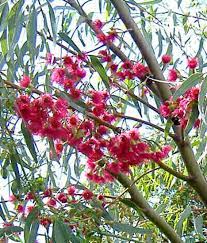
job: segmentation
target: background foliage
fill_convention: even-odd
[[[47,242],[52,238],[54,242],[165,242],[166,238],[130,199],[128,194],[118,182],[96,185],[83,178],[86,158],[71,147],[65,146],[61,157],[51,159],[49,152],[54,150],[54,144],[49,140],[36,136],[32,136],[22,121],[16,114],[14,107],[15,100],[21,91],[16,86],[24,73],[31,77],[33,87],[43,92],[64,95],[64,91],[60,88],[51,84],[51,72],[54,66],[45,64],[46,53],[53,53],[58,59],[68,54],[74,55],[85,51],[89,56],[90,62],[86,67],[88,74],[81,90],[93,89],[97,90],[110,89],[108,68],[99,61],[98,51],[104,46],[99,43],[94,32],[90,26],[90,19],[94,20],[99,18],[107,23],[103,28],[107,31],[113,27],[118,31],[118,38],[114,44],[131,60],[137,61],[142,59],[139,49],[135,45],[112,4],[110,0],[103,0],[79,1],[80,6],[86,11],[82,16],[66,1],[27,1],[19,0],[17,1],[1,1],[0,10],[0,95],[0,129],[1,192],[0,216],[3,222],[12,222],[11,226],[1,227],[0,232],[2,239],[6,236],[15,241],[32,242],[36,239]],[[161,59],[162,54],[168,54],[173,56],[172,68],[178,70],[182,84],[177,97],[183,94],[187,89],[199,84],[201,89],[197,108],[202,121],[199,129],[192,129],[189,134],[194,153],[205,176],[207,170],[206,157],[206,130],[207,126],[206,113],[206,72],[207,64],[206,60],[207,10],[205,1],[168,1],[164,0],[144,1],[127,0],[126,2],[130,8],[131,14],[148,43],[153,49],[156,57],[167,78],[168,66],[163,66]],[[155,211],[165,218],[168,223],[172,226],[185,242],[205,242],[207,221],[206,216],[206,210],[195,191],[184,181],[171,174],[152,162],[132,168],[131,178]],[[187,175],[184,163],[174,143],[168,134],[172,131],[171,124],[137,99],[136,95],[145,101],[159,108],[161,103],[157,97],[151,93],[144,95],[145,85],[134,80],[127,79],[121,84],[123,88],[117,89],[113,88],[110,101],[113,110],[121,111],[126,116],[132,116],[152,123],[164,129],[164,133],[142,123],[138,120],[122,119],[116,122],[116,126],[125,129],[140,125],[140,132],[146,141],[157,148],[169,143],[174,148],[168,157],[163,163],[183,174]],[[77,204],[71,204],[67,216],[71,225],[79,224],[76,230],[65,225],[62,220],[62,212],[53,212],[53,225],[46,230],[36,219],[36,212],[32,211],[27,218],[18,216],[13,206],[8,200],[9,194],[13,194],[21,200],[32,188],[40,193],[51,186],[56,191],[67,187],[72,184],[81,190],[89,187],[95,195],[102,194],[106,196],[107,208],[102,208],[99,200],[95,199],[87,202],[81,199]],[[199,57],[199,67],[196,71],[204,75],[191,76],[192,70],[187,69],[186,59],[193,56]],[[85,104],[71,101],[70,105],[81,112],[85,112]],[[112,54],[115,61],[119,64],[120,60],[116,55]],[[30,94],[34,88],[28,88],[25,93]],[[127,90],[133,94],[128,96]]]

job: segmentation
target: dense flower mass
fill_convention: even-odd
[[[184,93],[184,95],[176,99],[175,101],[172,99],[168,101],[164,102],[165,103],[161,105],[160,110],[161,114],[166,118],[172,118],[172,120],[176,120],[176,125],[180,125],[180,123],[182,127],[185,128],[189,119],[190,114],[192,111],[193,105],[197,103],[200,89],[197,87],[193,87]],[[197,120],[196,125],[198,122]]]
[[[68,145],[74,147],[87,157],[87,170],[86,174],[87,178],[97,183],[106,183],[114,180],[114,175],[120,173],[130,173],[130,166],[136,166],[151,161],[159,162],[162,159],[167,156],[165,147],[159,151],[152,150],[150,146],[142,140],[137,129],[133,129],[122,133],[118,135],[113,135],[112,131],[106,126],[86,116],[85,119],[82,114],[70,106],[70,101],[77,102],[77,100],[85,101],[87,106],[86,111],[99,120],[108,124],[113,124],[117,119],[109,108],[110,92],[103,90],[89,90],[83,94],[78,85],[86,75],[86,71],[83,67],[83,60],[87,59],[86,54],[84,58],[69,56],[63,57],[62,64],[52,70],[51,77],[51,82],[64,89],[66,93],[64,97],[56,96],[47,93],[43,93],[38,97],[35,98],[31,96],[22,94],[17,98],[15,105],[16,111],[23,120],[26,126],[32,134],[51,139],[54,141],[55,154],[51,150],[50,155],[51,159],[59,158],[63,150],[64,146]],[[111,75],[118,80],[131,79],[137,79],[144,80],[149,73],[149,68],[139,62],[133,63],[129,60],[123,62],[120,66],[114,63],[110,54],[106,49],[99,52],[101,61],[106,63],[111,71]],[[51,198],[52,193],[51,188],[44,192],[44,196],[48,198],[47,205],[51,207],[55,206],[57,200],[63,203],[68,202],[65,194],[59,194],[57,199]],[[96,29],[100,29],[104,26],[99,20],[92,24]],[[70,188],[70,196],[75,194],[74,188]],[[48,58],[55,58],[52,56],[47,54]],[[54,65],[58,64],[54,61]]]

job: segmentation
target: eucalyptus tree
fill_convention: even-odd
[[[0,153],[2,190],[0,205],[0,213],[2,225],[0,232],[1,241],[36,242],[98,242],[205,242],[206,236],[207,191],[206,170],[207,139],[206,98],[207,86],[206,63],[206,15],[207,9],[204,1],[184,1],[148,0],[144,1],[128,0],[67,0],[51,1],[47,0],[27,1],[1,1],[0,10],[0,60],[1,74],[0,125],[1,129]]]

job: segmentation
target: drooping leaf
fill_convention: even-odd
[[[27,29],[27,41],[28,49],[30,53],[30,58],[34,63],[34,58],[36,50],[36,46],[37,28],[37,13],[35,7],[33,6],[29,15],[29,19],[28,21],[26,31]]]
[[[191,212],[191,207],[189,206],[188,205],[182,213],[181,212],[180,218],[176,226],[177,233],[180,235],[182,234],[183,224],[184,221],[190,216]]]
[[[203,216],[202,215],[198,215],[198,216],[194,218],[194,222],[195,228],[198,234],[201,234],[199,235],[203,236]]]
[[[81,53],[81,51],[71,38],[65,33],[63,32],[62,32],[58,33],[58,34],[62,40],[66,42],[67,44],[68,42],[69,47],[71,47],[76,51],[79,53]]]
[[[194,125],[196,120],[197,120],[199,115],[198,106],[197,104],[193,104],[191,114],[190,112],[190,117],[189,117],[187,125],[185,129],[185,133],[188,134],[190,132]]]
[[[34,239],[34,238],[37,233],[38,227],[37,216],[39,212],[37,208],[34,208],[29,214],[26,219],[24,229],[24,239],[25,243],[28,243],[33,242],[35,241],[30,241],[30,239]]]
[[[72,232],[69,226],[68,226],[63,222],[57,219],[54,223],[53,226],[53,234],[55,241],[55,242],[60,243],[58,242],[65,243],[69,243],[67,242],[75,243],[79,243],[80,241]]]
[[[201,81],[202,75],[201,73],[195,73],[193,74],[183,82],[179,88],[180,89],[177,89],[173,95],[173,99],[175,100],[179,97],[183,95],[187,90],[193,87],[199,83]]]
[[[27,146],[35,162],[38,163],[36,150],[35,147],[35,142],[33,137],[25,125],[23,121],[21,124],[21,130],[25,140]]]
[[[51,27],[52,30],[53,40],[56,44],[57,34],[57,27],[55,14],[53,8],[48,0],[47,1],[48,6],[49,10],[49,14]]]
[[[125,232],[129,234],[151,234],[152,232],[151,230],[138,227],[134,227],[130,225],[126,224],[118,223],[113,223],[113,228],[120,232]]]
[[[205,122],[205,111],[207,102],[206,98],[207,100],[206,96],[207,98],[207,76],[206,76],[201,85],[200,91],[198,99],[198,108],[201,115],[201,116],[204,120]]]
[[[93,68],[97,71],[105,85],[108,90],[109,88],[109,79],[105,70],[103,66],[97,57],[96,57],[92,55],[91,54],[90,58]]]

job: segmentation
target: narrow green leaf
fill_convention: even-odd
[[[39,222],[38,219],[34,219],[36,220],[32,223],[29,236],[28,241],[28,243],[35,242],[36,238],[37,238],[39,226]]]
[[[29,18],[26,29],[27,33],[27,41],[28,47],[30,54],[30,58],[32,62],[34,62],[34,58],[36,50],[36,45],[37,27],[37,13],[35,7],[33,6],[29,15]]]
[[[26,219],[24,229],[24,239],[25,243],[30,243],[33,241],[29,241],[31,236],[31,239],[35,233],[37,229],[37,219],[38,209],[36,208],[34,208],[29,214]],[[34,228],[33,226],[34,223]]]
[[[206,107],[206,102],[207,104],[206,100],[207,92],[207,76],[206,76],[201,85],[200,91],[198,99],[198,108],[201,115],[202,116],[204,115]]]
[[[191,207],[189,206],[188,205],[182,213],[181,212],[180,218],[176,226],[177,233],[180,235],[182,235],[183,222],[190,216],[191,212]]]
[[[4,233],[10,234],[20,232],[24,231],[23,230],[23,228],[18,226],[9,226],[7,227],[3,227],[5,228],[1,229],[3,232]]]
[[[8,51],[7,38],[7,30],[6,28],[3,32],[3,33],[0,40],[1,46],[1,50],[4,57],[5,57]]]
[[[173,95],[173,99],[175,100],[182,95],[189,89],[193,87],[198,84],[201,79],[202,75],[201,73],[195,73],[193,74],[181,84],[180,88],[178,90],[177,89]]]
[[[162,44],[163,39],[164,39],[160,29],[159,30],[157,33],[158,37],[158,45],[159,49],[158,56],[159,58],[162,53],[163,49],[163,42]]]
[[[36,150],[35,147],[35,143],[33,137],[25,125],[23,121],[21,124],[21,130],[25,140],[25,142],[35,162],[38,163]]]
[[[79,243],[80,241],[72,232],[69,226],[67,225],[63,222],[59,220],[57,220],[54,222],[53,229],[53,234],[56,242],[59,243],[69,243],[67,242],[75,243]]]
[[[4,220],[2,221],[6,221],[6,218],[4,214],[3,209],[0,203],[0,217]]]
[[[78,47],[73,41],[66,33],[62,32],[58,33],[58,34],[62,40],[63,40],[67,43],[68,43],[70,47],[71,47],[76,51],[79,53],[82,51],[78,48]]]
[[[195,219],[194,217],[194,223],[196,231],[196,232],[202,236],[203,236],[203,216],[202,215],[198,215]]]
[[[105,85],[108,90],[110,86],[109,85],[109,79],[105,70],[103,66],[97,57],[96,57],[92,55],[90,57],[93,68],[97,71]]]
[[[1,11],[0,20],[0,33],[4,30],[7,24],[7,18],[9,11],[9,7],[7,2],[5,6],[4,4],[3,10]]]
[[[143,234],[151,234],[152,232],[151,230],[137,227],[132,226],[127,224],[117,223],[113,223],[113,228],[118,231],[121,232],[125,232],[129,234],[136,234],[134,233]]]
[[[13,151],[10,155],[11,165],[14,172],[16,178],[16,182],[18,187],[21,188],[21,181],[20,179],[21,177],[18,166],[15,155],[14,156]]]
[[[195,122],[197,119],[199,115],[198,106],[197,104],[193,104],[192,111],[191,111],[189,119],[187,125],[185,129],[185,133],[188,134],[191,130],[193,127],[195,123]]]
[[[165,127],[164,133],[165,137],[166,139],[168,135],[170,130],[173,125],[173,121],[170,119],[168,119],[166,124]]]
[[[50,21],[52,32],[53,38],[53,40],[56,44],[57,34],[57,28],[56,19],[53,8],[52,7],[49,1],[47,0],[47,2],[49,10]]]

